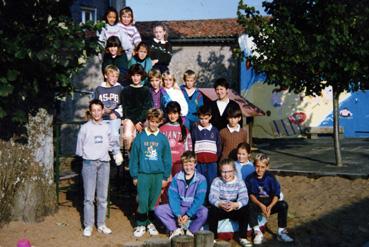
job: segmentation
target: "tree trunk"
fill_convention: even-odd
[[[334,138],[334,148],[335,152],[336,164],[338,167],[342,167],[343,165],[341,153],[341,148],[339,136],[339,100],[340,92],[339,92],[333,87],[332,86],[333,94],[333,118]]]

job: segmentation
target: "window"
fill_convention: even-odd
[[[93,21],[95,23],[97,19],[97,12],[96,8],[82,7],[81,8],[81,21],[82,23],[86,23],[88,21]]]

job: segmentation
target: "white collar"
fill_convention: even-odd
[[[201,131],[205,129],[209,131],[211,131],[212,128],[212,124],[208,124],[210,125],[206,127],[202,127],[201,125],[198,125],[199,130]]]
[[[156,43],[165,44],[168,42],[164,40],[164,41],[156,39],[157,38],[153,38],[153,39]]]
[[[152,134],[152,135],[157,136],[159,132],[159,128],[157,131],[153,132],[151,132],[148,128],[147,126],[145,129],[145,131],[148,136]]]
[[[240,126],[238,123],[236,127],[232,128],[228,125],[230,124],[227,124],[227,127],[230,132],[231,133],[235,132],[239,132],[240,130]]]

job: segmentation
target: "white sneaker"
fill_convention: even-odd
[[[194,235],[191,231],[187,229],[186,231],[186,235],[189,236],[194,237]]]
[[[277,239],[280,241],[285,242],[292,242],[294,241],[288,234],[287,230],[283,230],[280,234],[277,235]]]
[[[83,236],[88,237],[90,237],[92,234],[93,229],[92,226],[88,226],[84,228],[83,232]]]
[[[145,234],[146,230],[146,227],[144,226],[137,226],[134,231],[133,233],[134,237],[141,237]]]
[[[263,238],[263,233],[260,231],[256,231],[256,232],[253,242],[255,245],[259,245],[262,244]]]
[[[118,153],[116,153],[113,157],[117,166],[119,166],[123,163],[123,159],[124,160],[121,152],[119,150]]]
[[[250,241],[245,238],[240,238],[240,241],[239,241],[241,245],[241,246],[246,247],[251,247],[252,245],[251,241]]]
[[[154,224],[150,223],[151,224],[147,225],[147,229],[150,235],[153,236],[159,235],[159,233],[156,228]]]
[[[184,235],[183,229],[182,228],[178,228],[172,232],[169,238],[169,239],[173,239],[172,238],[177,236]]]
[[[105,225],[100,226],[98,228],[98,232],[101,233],[105,234],[107,235],[112,233],[112,230]]]

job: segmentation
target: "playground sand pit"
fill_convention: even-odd
[[[364,179],[356,179],[352,180],[339,177],[331,177],[311,178],[300,176],[277,177],[282,184],[282,190],[289,205],[288,227],[290,233],[295,239],[295,243],[287,245],[292,246],[362,246],[369,241],[369,181]],[[132,236],[132,224],[131,226],[133,204],[127,204],[128,199],[121,199],[122,203],[118,203],[112,207],[110,217],[107,221],[107,225],[113,230],[113,235],[103,235],[94,231],[92,237],[88,238],[82,236],[81,214],[81,194],[77,193],[74,199],[65,198],[62,194],[61,200],[63,204],[55,215],[47,217],[40,223],[26,224],[22,222],[12,222],[0,229],[0,247],[11,247],[16,246],[17,240],[25,238],[29,239],[33,247],[54,246],[80,246],[92,247],[96,246],[111,247],[121,246],[126,242],[137,241]],[[278,243],[271,232],[266,232],[264,246],[285,246],[287,244]],[[275,214],[269,219],[268,228],[275,233],[277,220]],[[147,233],[139,242],[149,238]],[[236,242],[232,241],[232,246],[237,246]],[[158,237],[167,237],[164,233]]]

